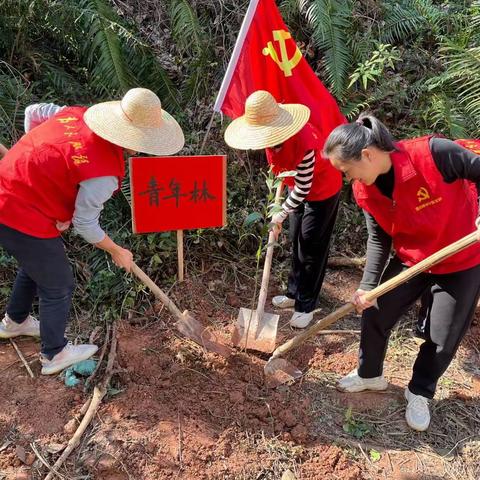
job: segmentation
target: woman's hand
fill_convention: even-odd
[[[355,293],[354,293],[350,302],[355,305],[355,307],[358,313],[360,313],[364,310],[371,307],[375,305],[375,303],[370,301],[366,300],[365,296],[368,292],[365,291],[361,289],[357,289]]]
[[[477,240],[480,241],[480,217],[478,217],[475,222],[475,224],[477,228]]]
[[[130,272],[132,268],[133,264],[133,256],[132,252],[127,249],[121,247],[117,245],[117,248],[111,252],[111,256],[112,260],[118,267],[123,268],[128,272]]]
[[[60,232],[64,232],[65,231],[70,227],[71,223],[70,221],[63,222],[59,221],[56,221],[56,227]]]
[[[123,268],[128,272],[132,271],[133,263],[133,256],[132,252],[124,248],[117,244],[106,235],[103,240],[95,244],[96,247],[106,251],[111,255],[112,260],[118,267]]]

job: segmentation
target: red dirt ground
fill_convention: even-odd
[[[161,479],[279,479],[286,468],[294,470],[298,479],[328,479],[359,480],[367,477],[364,462],[347,457],[345,451],[315,435],[309,391],[316,386],[303,380],[293,385],[270,389],[265,386],[262,369],[267,357],[238,353],[228,360],[206,352],[196,345],[177,336],[169,326],[171,320],[162,312],[157,320],[120,321],[118,336],[118,361],[120,370],[115,376],[109,398],[105,400],[83,442],[67,463],[66,478],[85,477],[101,480]],[[7,479],[41,479],[47,472],[35,459],[30,445],[33,441],[52,465],[58,456],[58,451],[72,435],[72,420],[88,397],[80,388],[67,389],[59,378],[29,378],[10,344],[3,342],[0,346],[0,472]],[[311,367],[340,376],[355,367],[357,352],[347,348],[352,341],[348,335],[325,335],[292,354],[291,361],[303,369]],[[217,320],[216,327],[226,333],[234,318],[225,314],[225,304],[211,304],[202,289],[206,282],[186,283],[174,293],[181,299],[182,289],[187,290],[191,305],[184,305],[205,323]],[[327,277],[326,293],[328,301],[341,305],[353,291],[352,274],[334,272]],[[375,393],[359,397],[337,395],[333,389],[330,394],[346,407],[353,403],[357,412],[377,408],[387,396]],[[17,342],[31,361],[40,346],[29,339]],[[229,311],[233,316],[238,309],[237,299],[227,298],[227,303],[236,303]],[[282,315],[281,336],[292,335],[285,326]],[[480,327],[472,327],[472,341],[480,335]],[[39,374],[39,362],[31,364],[35,374]],[[402,395],[394,390],[389,397]]]

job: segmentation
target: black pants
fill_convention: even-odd
[[[45,239],[30,236],[0,224],[0,245],[18,261],[20,265],[7,308],[7,313],[13,321],[20,323],[27,318],[32,309],[32,304],[35,296],[39,295],[40,315],[40,329],[42,344],[42,353],[49,359],[63,349],[67,342],[64,335],[70,309],[72,295],[74,288],[74,280],[61,237]]]
[[[480,292],[480,265],[470,269],[448,274],[434,274],[422,273],[378,299],[378,307],[372,307],[364,311],[362,318],[362,327],[359,357],[359,375],[365,379],[382,375],[384,359],[390,334],[401,315],[427,290],[431,291],[432,300],[425,330],[425,341],[421,346],[415,362],[409,388],[412,393],[429,398],[433,398],[438,380],[448,367],[455,354],[462,339],[467,331],[473,317]],[[382,276],[381,283],[407,269],[397,257],[392,257]]]
[[[340,193],[321,201],[306,201],[299,208],[289,215],[290,231],[293,252],[291,269],[289,274],[287,296],[295,299],[295,310],[299,312],[310,312],[315,309],[325,274],[331,237],[335,222],[339,203]]]

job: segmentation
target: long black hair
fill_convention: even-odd
[[[394,139],[387,127],[382,122],[372,115],[366,114],[361,114],[359,118],[354,122],[348,124],[340,125],[331,132],[324,145],[324,155],[327,159],[334,151],[337,158],[341,161],[361,160],[361,151],[365,148],[372,145],[386,152],[391,152],[396,150]]]

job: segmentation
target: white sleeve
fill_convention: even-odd
[[[80,235],[89,243],[97,243],[101,241],[105,238],[105,233],[99,224],[100,215],[103,209],[103,205],[113,194],[118,187],[118,178],[111,176],[105,176],[101,177],[97,177],[80,182],[75,204],[75,209],[72,221],[76,233]]]
[[[25,110],[24,129],[26,133],[40,124],[47,120],[66,107],[57,105],[52,103],[39,103],[37,104],[33,104],[28,106]]]

